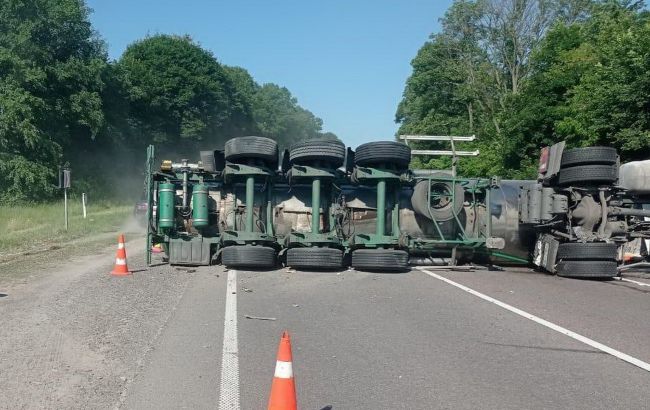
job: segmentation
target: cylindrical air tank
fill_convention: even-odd
[[[160,183],[158,191],[159,195],[158,202],[158,228],[170,228],[174,227],[175,193],[175,188],[174,184],[168,183]]]
[[[193,226],[198,228],[207,226],[209,224],[208,213],[208,188],[206,185],[198,184],[194,185],[192,193],[192,212]]]

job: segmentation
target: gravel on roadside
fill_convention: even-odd
[[[52,270],[42,266],[27,280],[15,286],[6,286],[0,278],[0,341],[0,408],[111,408],[119,406],[126,387],[144,365],[147,356],[165,325],[171,318],[194,274],[164,265],[147,268],[144,263],[143,240],[139,239],[127,245],[129,268],[135,272],[129,277],[112,277],[109,273],[114,261],[114,250],[105,250],[97,254],[75,258],[64,264],[56,263]]]

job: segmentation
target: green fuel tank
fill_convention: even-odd
[[[159,228],[173,228],[174,226],[175,194],[175,185],[170,183],[160,183],[158,191],[158,224]]]
[[[198,184],[194,185],[192,195],[192,210],[193,226],[198,228],[208,226],[209,222],[208,215],[208,188],[206,185]]]

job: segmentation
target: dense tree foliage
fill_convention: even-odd
[[[283,147],[289,147],[292,143],[309,138],[337,138],[333,133],[321,133],[322,125],[322,120],[309,111],[300,106],[295,98],[287,88],[270,83],[261,85],[257,84],[246,70],[242,68],[225,66],[226,71],[237,93],[238,101],[242,102],[247,118],[251,118],[255,127],[246,132],[275,139]]]
[[[65,151],[73,152],[92,142],[105,124],[101,94],[105,84],[103,76],[107,63],[103,44],[94,34],[88,20],[88,10],[80,0],[5,0],[0,3],[0,201],[31,200],[52,196],[55,171]]]
[[[258,85],[244,68],[224,66],[188,37],[157,35],[132,43],[117,62],[108,62],[104,43],[94,32],[88,19],[89,11],[83,0],[5,0],[0,3],[0,203],[50,199],[55,193],[57,167],[64,162],[72,165],[76,189],[106,193],[114,186],[111,179],[119,179],[121,189],[128,174],[136,176],[135,186],[141,186],[139,174],[145,146],[154,142],[160,152],[196,157],[199,148],[221,148],[229,137],[258,134],[274,138],[283,146],[298,140],[321,135],[322,121],[300,106],[288,90],[273,84]]]
[[[477,134],[481,157],[460,162],[462,170],[469,175],[500,175],[514,177],[533,177],[540,147],[564,139],[572,146],[601,144],[618,147],[625,160],[647,157],[650,152],[650,90],[649,83],[650,66],[649,17],[640,1],[532,0],[460,0],[455,2],[442,20],[443,30],[424,45],[412,63],[413,73],[407,82],[403,99],[398,108],[396,118],[401,125],[399,134]],[[415,163],[430,167],[445,166],[445,161],[438,159],[423,163],[421,157]]]
[[[226,71],[209,52],[201,48],[186,37],[159,35],[136,42],[128,47],[116,65],[116,69],[121,73],[130,111],[129,115],[139,144],[151,143],[181,145],[186,142],[206,141],[224,139],[232,135],[233,130],[238,131],[244,125],[251,123],[251,119],[247,118],[245,104],[234,90],[234,86]]]
[[[305,139],[320,136],[320,131],[322,127],[322,120],[316,117],[309,111],[299,106],[296,99],[291,94],[287,88],[272,84],[264,84],[255,92],[253,103],[253,116],[260,130],[260,134],[264,136],[283,135],[282,145],[287,146],[292,143]]]

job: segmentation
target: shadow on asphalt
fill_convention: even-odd
[[[169,265],[169,263],[167,262],[157,262],[159,263],[154,263],[148,266],[148,267],[153,268],[151,267],[156,267],[165,265]]]
[[[8,295],[9,294],[1,293],[0,294],[0,298],[3,297],[7,297]]]
[[[607,354],[602,351],[582,349],[559,348],[551,347],[534,346],[513,344],[507,344],[488,342],[481,342],[484,344],[496,346],[521,348],[526,349],[544,350],[549,351],[572,352],[578,353],[601,354]]]
[[[409,273],[413,270],[409,269],[392,269],[376,270],[356,269],[352,269],[351,272],[373,273],[374,274],[385,274],[389,275],[398,274],[396,275],[402,274]]]
[[[303,273],[308,273],[312,272],[319,273],[332,273],[339,274],[344,272],[347,271],[347,268],[333,269],[329,269],[325,268],[321,269],[313,267],[309,267],[311,268],[287,268],[296,272]]]
[[[620,281],[610,281],[605,283],[609,285],[614,285],[624,287],[628,289],[647,294],[650,293],[650,290],[646,289],[640,288],[636,285],[632,283]]]

